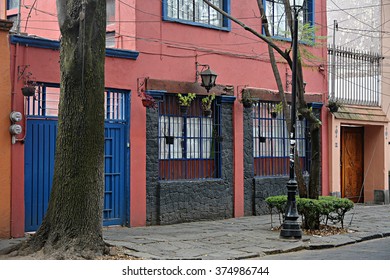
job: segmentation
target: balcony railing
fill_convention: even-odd
[[[381,79],[380,64],[382,58],[379,54],[367,52],[360,52],[346,48],[340,47],[336,47],[334,50],[332,47],[328,47],[329,71],[329,98],[337,100],[345,104],[369,106],[380,106],[381,101],[380,90]]]

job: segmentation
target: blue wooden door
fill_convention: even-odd
[[[56,109],[47,107],[49,92],[59,94],[55,87],[46,86],[42,86],[35,100],[28,100],[27,132],[25,142],[25,231],[36,231],[44,218],[48,205],[54,169],[55,146],[57,130]],[[127,209],[129,209],[127,196],[129,189],[128,144],[128,107],[129,96],[128,92],[107,90],[105,106],[106,110],[105,135],[105,181],[103,225],[125,225],[128,221]],[[44,103],[42,97],[46,97]]]

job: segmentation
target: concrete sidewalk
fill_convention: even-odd
[[[123,246],[127,249],[125,253],[135,257],[147,259],[239,259],[258,258],[270,254],[274,254],[305,249],[320,249],[340,246],[377,238],[390,236],[390,205],[373,206],[361,205],[356,205],[354,209],[347,214],[345,220],[345,227],[351,229],[349,233],[324,237],[304,235],[301,240],[284,240],[279,238],[279,232],[271,230],[270,215],[243,217],[217,221],[206,221],[172,225],[135,228],[113,227],[105,228],[103,232],[105,240],[110,244]],[[0,249],[19,241],[17,238],[10,240],[0,240]]]

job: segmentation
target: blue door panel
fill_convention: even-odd
[[[27,121],[27,130],[28,132],[25,143],[26,147],[26,151],[31,151],[25,154],[25,231],[31,231],[36,230],[38,225],[40,224],[47,209],[52,180],[53,176],[55,147],[55,141],[57,129],[57,121],[48,120],[44,121],[41,120]]]
[[[27,119],[27,133],[25,143],[25,231],[36,231],[41,223],[47,210],[52,181],[53,180],[54,164],[55,146],[57,130],[57,120],[35,119]],[[126,222],[126,199],[125,192],[127,176],[127,134],[127,125],[123,123],[114,123],[106,122],[105,127],[105,187],[104,200],[103,223],[105,226],[112,225],[124,225]]]

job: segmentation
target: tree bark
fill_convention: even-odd
[[[106,0],[57,0],[57,6],[58,18],[62,37],[61,42],[61,90],[58,121],[58,128],[53,183],[48,209],[45,217],[40,227],[36,233],[19,251],[29,254],[41,249],[50,258],[91,258],[104,252],[105,246],[102,235],[102,223],[104,180],[104,73],[105,51],[106,13]]]

